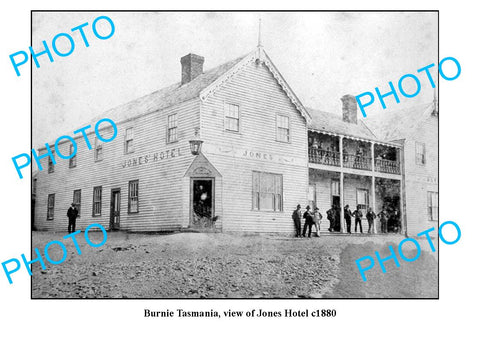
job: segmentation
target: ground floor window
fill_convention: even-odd
[[[438,221],[438,193],[436,192],[427,192],[427,200],[428,212],[429,220],[432,221]]]
[[[129,181],[128,207],[128,212],[131,213],[138,213],[138,187],[139,181],[137,181],[139,180]]]
[[[253,210],[266,211],[283,211],[283,176],[279,174],[268,173],[264,172],[253,171],[253,182],[252,199],[253,203],[252,206]]]
[[[102,187],[100,186],[96,187],[94,187],[93,192],[93,207],[92,216],[100,216],[101,214],[102,193]]]
[[[79,188],[78,190],[74,190],[73,195],[73,202],[78,211],[78,217],[80,217],[81,209],[81,191]]]
[[[366,189],[357,189],[357,207],[363,212],[363,216],[365,216],[368,208],[369,206],[369,191]]]
[[[53,220],[54,218],[54,212],[55,198],[55,194],[50,194],[48,195],[47,210],[47,220]]]

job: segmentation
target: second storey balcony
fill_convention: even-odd
[[[367,157],[360,155],[358,155],[348,154],[347,153],[343,155],[343,163],[344,167],[363,170],[372,170],[372,168],[371,157]]]
[[[373,171],[377,172],[397,175],[401,175],[400,158],[400,148],[382,143],[371,141],[367,141],[321,133],[314,131],[309,131],[309,140],[308,154],[310,163],[367,171]]]
[[[331,151],[310,147],[309,150],[309,162],[314,163],[340,167],[341,164],[340,159],[340,152],[336,151]],[[343,166],[345,167],[364,170],[370,170],[372,169],[370,157],[357,156],[352,154],[343,154]]]
[[[379,158],[375,159],[375,171],[394,174],[401,174],[400,169],[400,163],[396,161],[389,160],[387,159],[386,159]]]
[[[335,166],[340,166],[340,152],[320,149],[317,147],[309,147],[309,162],[314,163]]]

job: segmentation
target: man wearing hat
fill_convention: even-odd
[[[75,203],[72,203],[70,208],[68,209],[67,214],[69,221],[68,228],[68,232],[69,234],[73,232],[75,232],[76,224],[76,219],[78,216],[78,211],[76,207],[75,208]]]
[[[300,237],[301,235],[301,215],[302,217],[301,211],[301,207],[299,203],[296,208],[296,210],[294,210],[292,214],[292,218],[294,222],[295,228],[295,233],[296,231],[295,237]]]
[[[351,221],[352,213],[350,209],[348,203],[344,208],[344,218],[346,222],[347,233],[351,234]]]
[[[321,213],[320,212],[318,207],[315,207],[313,215],[313,221],[315,226],[317,238],[318,237],[320,236],[320,229],[321,221],[323,217]]]
[[[361,206],[359,205],[357,205],[357,210],[355,210],[352,214],[355,218],[355,232],[357,232],[357,224],[359,224],[360,228],[360,233],[363,233],[362,226],[362,220],[363,214],[361,210]]]
[[[303,237],[306,237],[306,232],[308,227],[308,237],[310,238],[311,236],[312,226],[314,223],[313,219],[313,215],[311,211],[310,212],[310,207],[308,204],[305,209],[307,210],[304,212],[303,217],[305,220],[304,226],[302,234]]]

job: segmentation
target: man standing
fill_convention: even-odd
[[[347,233],[351,234],[351,219],[352,213],[350,209],[348,203],[344,208],[344,216],[346,223],[347,229]]]
[[[328,219],[330,223],[329,230],[328,228],[329,232],[330,232],[334,231],[335,223],[335,215],[336,217],[335,207],[336,206],[332,205],[331,209],[330,209],[326,212],[327,214],[327,219]]]
[[[318,237],[320,236],[320,229],[321,221],[323,217],[321,213],[319,211],[318,207],[315,207],[313,215],[313,219],[315,226],[317,238]]]
[[[310,206],[307,205],[306,207],[306,211],[304,212],[303,216],[305,220],[302,236],[305,237],[306,237],[306,233],[307,229],[308,226],[308,235],[309,239],[311,237],[312,225],[314,224],[313,219],[313,215],[311,211],[310,210]]]
[[[400,220],[400,218],[398,210],[395,208],[390,217],[390,221],[392,228],[395,233],[400,233],[401,231],[399,224]]]
[[[296,210],[294,210],[292,214],[292,218],[294,222],[295,228],[295,233],[296,231],[295,237],[300,237],[301,235],[301,207],[299,203],[296,208]]]
[[[382,208],[382,209],[378,216],[380,218],[381,226],[381,232],[383,233],[387,233],[387,213],[385,209],[386,208]]]
[[[72,203],[70,208],[68,209],[67,214],[69,221],[68,228],[68,232],[69,234],[73,232],[75,232],[76,224],[76,219],[78,216],[78,211],[74,203]]]
[[[352,215],[355,217],[355,232],[357,232],[357,224],[361,225],[360,226],[360,233],[363,233],[362,227],[362,223],[361,223],[363,215],[362,211],[361,210],[360,205],[357,205],[357,209],[354,211]]]
[[[334,231],[339,232],[341,231],[341,220],[340,216],[341,214],[341,210],[340,206],[336,205],[335,206],[335,214],[334,227]]]
[[[371,233],[374,220],[376,218],[376,214],[373,212],[372,208],[368,208],[368,210],[366,216],[368,223],[369,227],[368,229],[368,233]]]

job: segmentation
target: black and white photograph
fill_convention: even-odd
[[[48,36],[45,30],[91,22],[80,31],[75,27],[70,35],[77,38],[74,52],[56,65],[42,65],[32,79],[32,138],[43,170],[33,171],[32,223],[33,247],[76,231],[82,253],[75,252],[75,243],[64,241],[68,256],[64,263],[46,269],[36,265],[32,279],[32,298],[438,298],[438,255],[418,233],[438,225],[438,92],[417,69],[438,61],[438,12],[58,12],[32,12],[32,37]],[[397,72],[417,73],[422,91],[414,98],[402,97],[399,106],[400,89],[388,95],[390,78],[403,76]],[[355,95],[372,90],[377,85],[389,110],[365,107],[367,118],[360,112]],[[106,245],[96,248],[86,244],[87,226],[100,223],[107,233],[89,233],[97,244],[107,237]],[[60,37],[51,45],[64,54],[71,50],[71,40]],[[417,84],[411,79],[400,84],[402,93],[413,93]],[[387,246],[411,236],[414,240],[393,251]],[[62,248],[52,247],[48,254],[56,260],[62,257]],[[413,259],[423,249],[422,257],[409,264],[401,258]],[[438,83],[437,72],[432,71],[434,82]],[[363,52],[374,47],[371,56]]]
[[[163,2],[140,0],[134,2],[28,0],[0,4],[0,83],[4,129],[0,135],[2,179],[0,245],[0,313],[3,339],[198,339],[219,340],[324,338],[381,340],[475,338],[478,271],[477,173],[475,144],[480,120],[476,112],[478,92],[477,10],[466,2],[410,1],[388,3],[376,0],[323,2],[221,2],[216,0]]]

